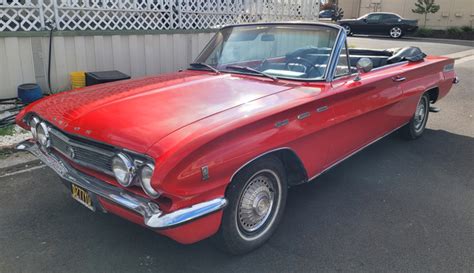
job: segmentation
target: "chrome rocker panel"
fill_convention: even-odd
[[[28,151],[37,157],[45,164],[56,172],[60,177],[85,189],[92,193],[108,200],[134,212],[143,216],[145,225],[151,228],[160,229],[168,228],[183,224],[196,219],[217,211],[223,208],[228,204],[226,198],[218,198],[208,201],[196,204],[190,207],[177,210],[167,214],[163,213],[157,204],[145,198],[106,183],[98,179],[79,172],[53,154],[43,151],[38,145],[31,141],[27,140],[18,144],[16,148],[19,150]]]

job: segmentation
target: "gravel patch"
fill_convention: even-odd
[[[32,137],[30,132],[25,130],[19,126],[15,125],[14,132],[12,135],[8,135],[0,136],[0,149],[12,148],[14,146],[18,143],[22,141],[26,140]]]
[[[9,149],[13,147],[18,143],[24,140],[31,138],[31,133],[16,125],[15,124],[13,128],[11,131],[4,135],[0,135],[0,149]],[[5,110],[13,107],[15,105],[0,105],[0,119],[2,119],[18,112],[18,110],[8,111],[3,111]]]

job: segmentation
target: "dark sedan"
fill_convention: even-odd
[[[320,11],[319,16],[319,18],[328,18],[332,19],[335,14],[335,10],[333,9],[326,9],[328,10],[324,10]]]
[[[358,34],[369,34],[388,35],[393,38],[400,38],[407,33],[411,33],[417,30],[417,20],[411,20],[403,18],[397,14],[391,13],[369,13],[357,19],[350,19],[342,20],[338,22],[341,26],[345,28],[347,35]]]

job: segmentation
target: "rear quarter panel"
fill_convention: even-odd
[[[445,66],[454,63],[454,60],[444,57],[427,56],[424,61],[411,63],[410,62],[401,67],[401,75],[407,79],[407,80],[401,83],[401,87],[403,91],[403,95],[407,103],[407,106],[410,112],[408,113],[413,113],[420,97],[425,91],[436,88],[439,90],[438,100],[444,97],[448,93],[452,86],[455,75],[454,71],[445,72],[443,71]]]

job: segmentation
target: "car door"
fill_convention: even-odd
[[[394,79],[399,84],[401,89],[403,92],[403,99],[398,110],[398,114],[404,121],[406,123],[411,119],[422,95],[426,90],[434,87],[439,78],[439,70],[433,67],[426,67],[420,70],[420,66],[404,62],[406,63],[401,63],[392,69],[396,69],[396,74]]]
[[[356,34],[363,34],[364,31],[367,24],[366,21],[366,17],[365,17],[352,21],[347,21],[349,22],[345,24],[348,24],[351,28],[352,32]]]
[[[393,79],[399,74],[398,70],[380,69],[362,75],[360,80],[355,80],[355,73],[337,78],[331,82],[331,94],[328,100],[329,106],[332,110],[334,117],[333,121],[329,130],[330,132],[331,145],[327,161],[329,165],[333,164],[344,158],[398,127],[405,121],[405,117],[399,116],[403,94],[399,83]]]
[[[393,26],[399,25],[401,20],[400,19],[397,15],[391,14],[384,14],[382,18],[381,31],[384,34],[388,34],[390,30]]]
[[[366,19],[366,24],[364,32],[364,34],[378,34],[382,33],[383,27],[382,22],[383,18],[383,14],[369,14]]]

